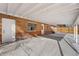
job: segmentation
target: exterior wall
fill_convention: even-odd
[[[58,32],[69,33],[74,33],[74,28],[72,27],[58,27],[57,30]]]
[[[42,28],[41,24],[44,24],[45,26],[45,31],[51,31],[48,25],[43,23],[32,21],[31,20],[18,17],[4,14],[0,13],[0,19],[2,22],[2,18],[6,18],[14,20],[16,20],[16,37],[24,35],[27,33],[33,36],[40,35],[41,35],[41,32]],[[32,23],[36,24],[36,29],[34,31],[30,32],[28,32],[27,28],[28,28],[27,24],[28,26],[28,23]],[[2,31],[0,31],[0,40],[3,38],[1,38],[2,36],[1,37],[2,33],[1,34]],[[2,30],[2,28],[1,26],[0,26],[1,28],[0,30]],[[1,24],[2,23],[1,21],[0,25]]]

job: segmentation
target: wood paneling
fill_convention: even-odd
[[[44,26],[44,30],[45,32],[43,33],[48,34],[54,33],[53,29],[51,29],[50,25],[45,24]]]
[[[1,25],[0,25],[0,29],[1,31],[0,31],[0,43],[2,39],[2,24],[1,23],[3,22],[1,22],[2,21],[2,18],[8,18],[8,19],[16,20],[16,38],[24,36],[24,35],[28,35],[27,37],[30,37],[30,35],[32,35],[32,36],[38,36],[38,35],[41,35],[41,30],[42,30],[42,27],[41,24],[44,24],[45,25],[44,28],[45,28],[45,33],[52,32],[52,31],[49,25],[48,24],[40,23],[40,22],[35,22],[35,21],[32,21],[28,19],[20,18],[21,17],[11,16],[11,15],[2,14],[2,13],[0,13],[0,21],[1,23],[0,23]],[[36,27],[34,31],[30,32],[28,31],[28,23],[33,23],[36,24]],[[31,34],[29,35],[29,34]]]
[[[74,33],[74,31],[73,27],[57,27],[57,31],[59,32],[68,33]]]

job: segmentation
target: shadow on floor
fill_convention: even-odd
[[[52,39],[59,41],[62,40],[65,35],[61,36],[59,34],[59,37],[57,33],[57,35],[55,34],[50,34],[48,35],[41,35],[44,37]]]

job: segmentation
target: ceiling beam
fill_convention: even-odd
[[[8,4],[7,2],[5,8],[6,8],[5,11],[7,15],[8,13]]]
[[[43,12],[48,12],[49,9],[50,11],[55,11],[54,13],[59,13],[59,12],[66,12],[66,11],[70,11],[77,8],[77,7],[73,8],[73,6],[74,4],[69,4],[69,5],[67,5],[65,7],[63,6],[63,8],[60,8],[58,7],[58,8],[56,6],[59,6],[59,4],[54,4],[54,5],[51,5],[47,7],[37,11],[37,12],[34,12],[34,16],[36,14],[37,15],[39,13],[40,14],[41,13],[42,14]],[[52,7],[56,7],[55,9],[53,8],[53,9],[51,9]],[[72,7],[71,9],[70,7]],[[50,14],[51,12],[49,12]],[[63,10],[63,11],[60,10]],[[67,9],[68,9],[68,10]],[[57,11],[57,12],[56,11]]]
[[[25,16],[25,15],[30,13],[34,11],[36,9],[42,5],[41,2],[40,4],[36,4],[36,6],[32,7],[29,11],[24,13],[23,16]]]
[[[13,15],[16,15],[18,10],[22,7],[23,3],[19,3],[17,8],[15,10]]]
[[[56,4],[51,4],[53,5],[49,5],[48,7],[43,8],[40,10],[39,10],[36,12],[36,11],[32,13],[37,13],[39,12],[40,13],[42,11],[44,11],[54,6],[54,5],[58,5]],[[39,8],[37,7],[42,5],[43,6],[41,3],[40,5],[38,4],[39,5],[34,8],[33,7],[34,11],[36,8]],[[29,13],[32,14],[31,12],[33,11],[30,12],[30,10],[28,14],[24,13],[26,14],[23,16],[27,16]],[[41,7],[40,6],[40,8],[41,8]]]
[[[79,11],[78,13],[75,17],[75,18],[72,23],[73,26],[77,20],[77,19],[79,15]]]

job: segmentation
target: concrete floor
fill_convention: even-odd
[[[58,41],[57,40],[43,37],[39,36],[37,37],[35,37],[20,41],[14,43],[1,47],[0,48],[0,55],[3,56],[62,56],[63,53],[63,56],[75,56],[79,55],[79,54],[76,53],[63,39],[60,41],[59,42],[60,46],[59,48]],[[62,55],[61,53],[62,50]],[[60,49],[61,47],[61,51]]]

